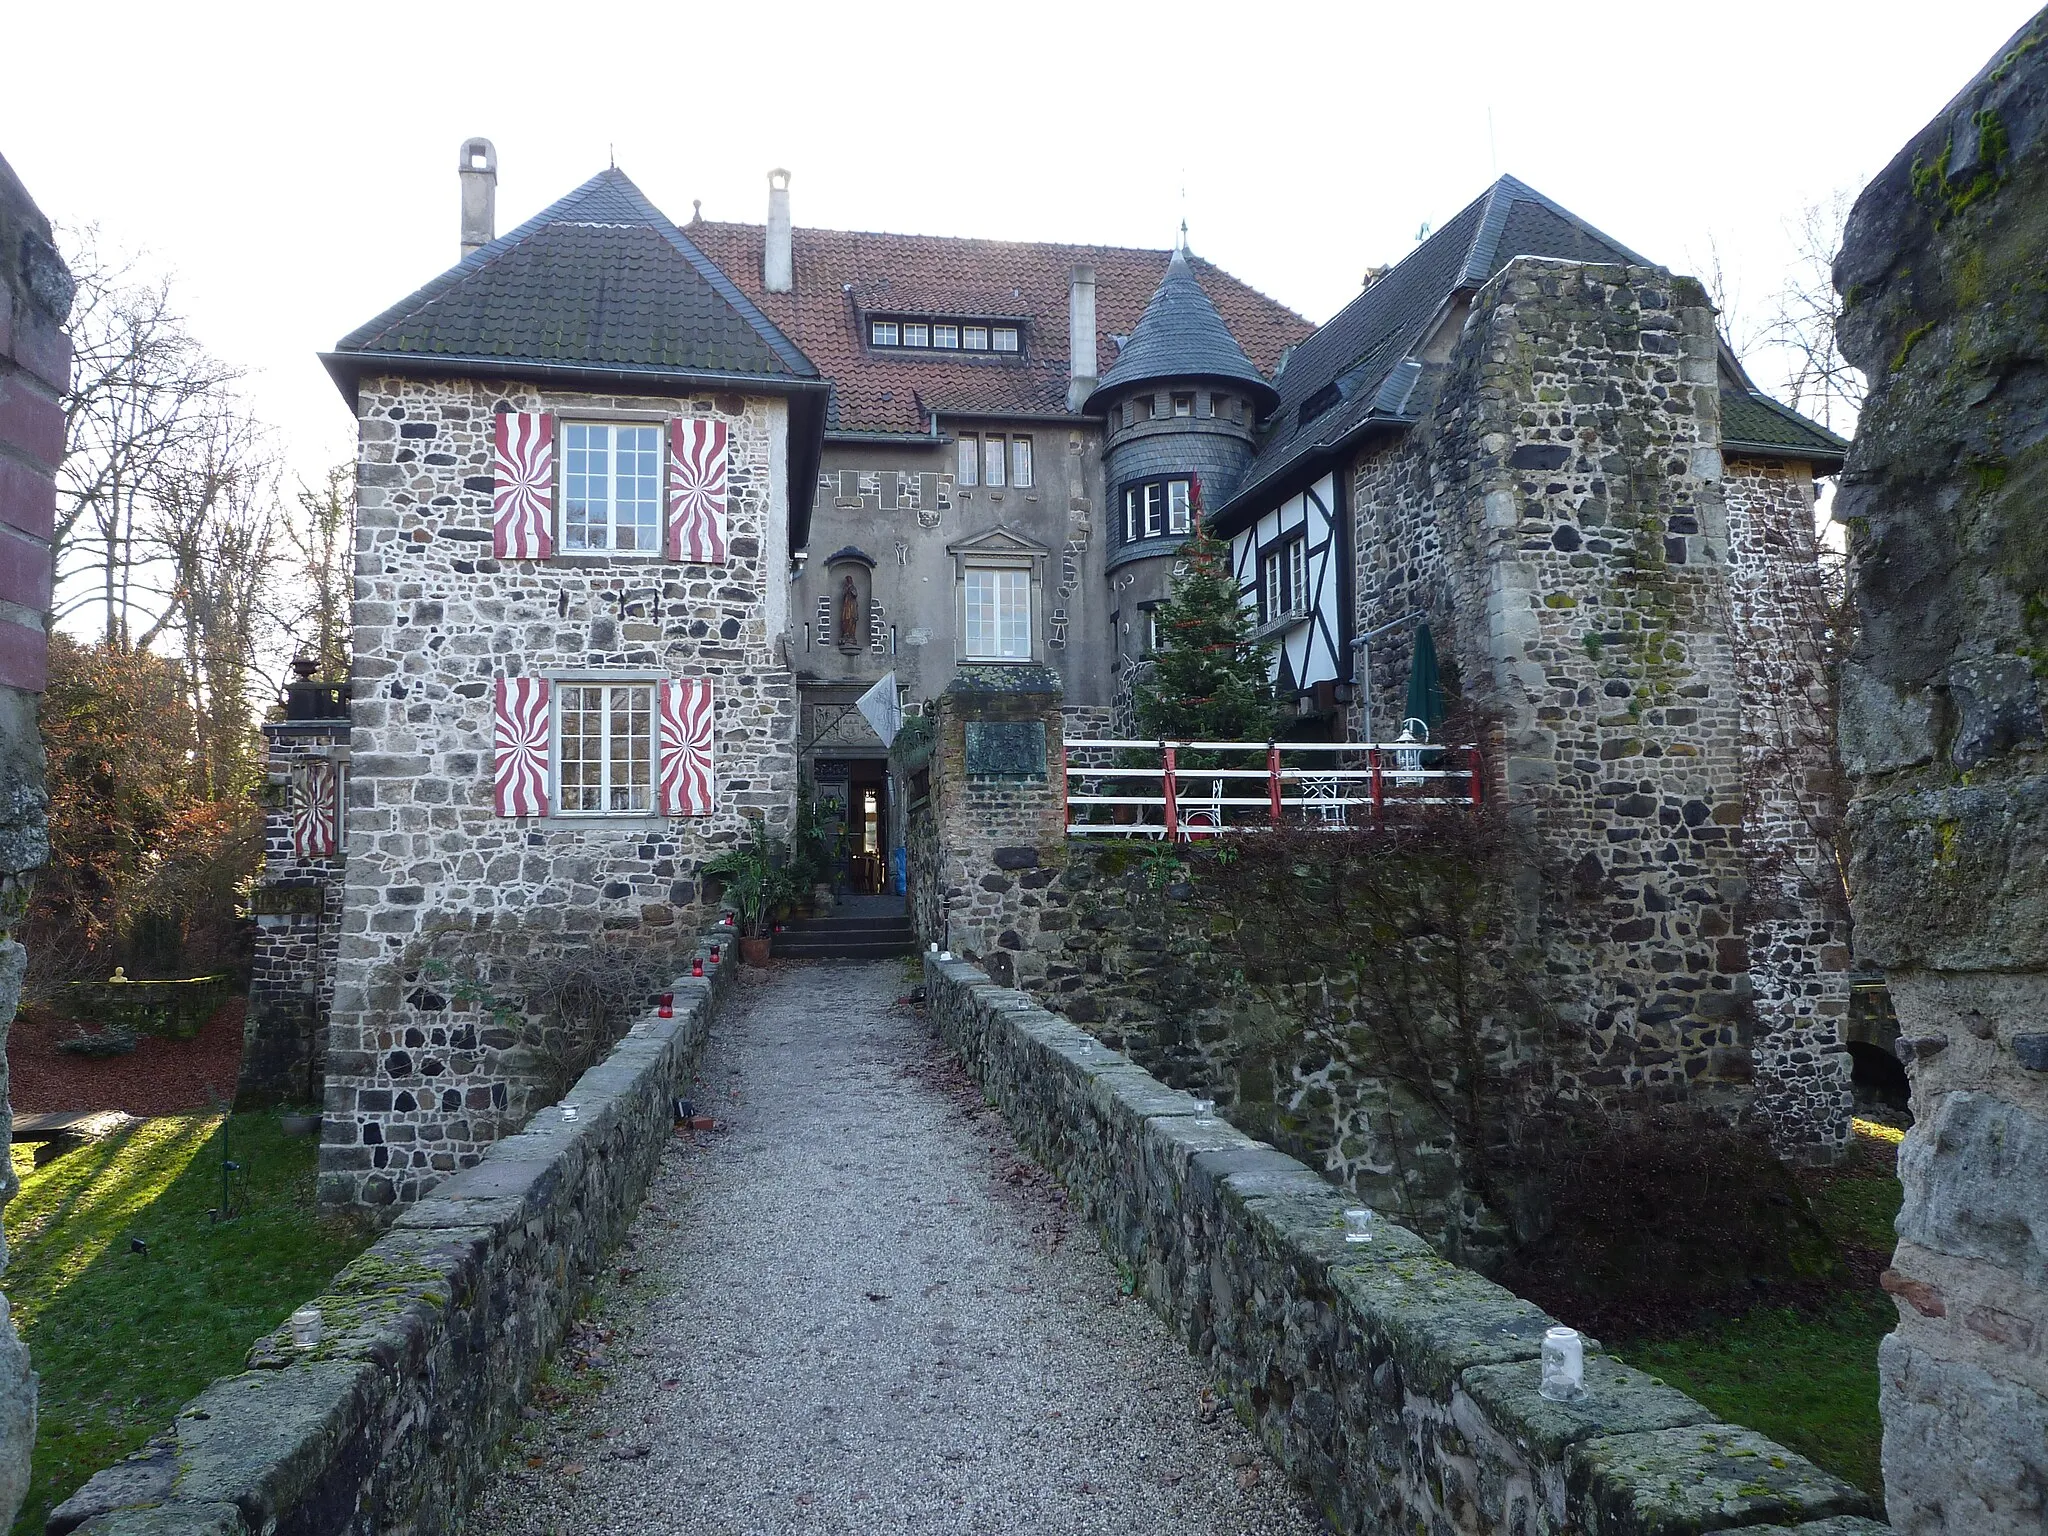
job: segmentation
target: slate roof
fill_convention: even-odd
[[[1847,440],[1775,400],[1755,385],[1731,350],[1724,344],[1720,350],[1721,424],[1722,447],[1725,455],[1799,459],[1812,464],[1817,472],[1826,473],[1840,469],[1850,445]]]
[[[828,429],[841,434],[928,434],[933,413],[962,417],[1067,419],[1069,274],[1076,264],[1091,264],[1097,272],[1097,366],[1108,371],[1119,356],[1114,336],[1133,334],[1168,265],[1169,251],[798,228],[793,231],[794,287],[790,294],[768,294],[761,287],[763,231],[759,225],[696,220],[683,231],[833,383]],[[1269,374],[1286,348],[1312,334],[1309,321],[1204,260],[1193,258],[1191,270],[1252,367]],[[1024,332],[1024,351],[1016,356],[871,347],[862,322],[870,314],[1019,320]]]
[[[1256,396],[1261,414],[1278,399],[1271,384],[1251,363],[1195,277],[1184,249],[1174,250],[1165,274],[1113,364],[1102,374],[1099,387],[1085,404],[1092,411],[1107,393],[1141,383],[1181,378],[1205,378],[1240,382]]]
[[[489,362],[517,375],[523,369],[648,373],[787,385],[817,379],[816,367],[622,173],[607,169],[344,338],[324,360],[348,394],[358,373],[374,362],[436,362]]]
[[[1457,291],[1483,284],[1517,255],[1531,255],[1644,264],[1643,258],[1512,177],[1503,176],[1296,349],[1276,382],[1280,398],[1259,452],[1235,496],[1216,516],[1220,529],[1231,532],[1256,503],[1269,502],[1279,486],[1375,419],[1400,424],[1414,374],[1400,367]],[[1331,401],[1330,387],[1335,386],[1335,400],[1301,420],[1302,404]]]

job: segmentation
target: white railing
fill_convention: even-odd
[[[1182,840],[1269,829],[1287,822],[1332,831],[1368,827],[1407,808],[1480,805],[1484,777],[1478,748],[1406,741],[1388,743],[1218,742],[1076,738],[1065,741],[1064,773],[1068,835],[1142,837]],[[1188,755],[1225,766],[1189,766]],[[1074,763],[1076,752],[1101,762]],[[1133,764],[1141,755],[1157,761]]]

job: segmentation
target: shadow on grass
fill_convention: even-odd
[[[192,1114],[155,1118],[28,1173],[5,1215],[11,1254],[5,1287],[40,1381],[34,1479],[13,1536],[41,1532],[47,1512],[93,1473],[167,1427],[177,1406],[215,1378],[238,1370],[250,1342],[276,1325],[368,1243],[367,1232],[314,1213],[315,1145],[283,1134],[275,1115]],[[222,1204],[222,1158],[241,1164],[236,1219],[214,1223],[208,1213]],[[130,1250],[133,1237],[146,1242],[146,1255]]]
[[[1690,1329],[1616,1342],[1616,1352],[1631,1364],[1664,1378],[1727,1420],[1757,1429],[1881,1499],[1883,1492],[1877,1358],[1878,1343],[1896,1326],[1896,1307],[1875,1281],[1896,1244],[1892,1225],[1902,1196],[1894,1168],[1898,1132],[1858,1120],[1851,1159],[1841,1167],[1804,1178],[1814,1215],[1845,1253],[1849,1275],[1832,1293],[1791,1305],[1759,1305],[1738,1316],[1713,1319]]]

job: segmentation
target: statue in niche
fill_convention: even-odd
[[[838,644],[847,648],[858,648],[861,642],[859,616],[860,603],[856,580],[850,571],[844,578],[839,599],[838,612]]]

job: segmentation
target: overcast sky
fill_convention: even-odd
[[[351,417],[314,355],[457,259],[457,146],[473,133],[497,144],[501,232],[604,167],[610,154],[672,218],[761,219],[769,167],[789,166],[797,224],[1165,247],[1185,210],[1195,250],[1318,321],[1354,296],[1365,267],[1398,259],[1501,173],[1512,173],[1652,259],[1697,272],[1713,241],[1746,309],[1761,310],[1786,273],[1796,210],[1872,176],[2033,11],[2023,0],[1949,0],[1937,10],[1864,0],[1598,6],[1021,3],[1013,6],[439,3],[351,6],[106,3],[9,7],[0,149],[54,220],[98,223],[108,245],[145,248],[172,272],[195,334],[250,373],[252,395],[306,475],[353,452]]]

